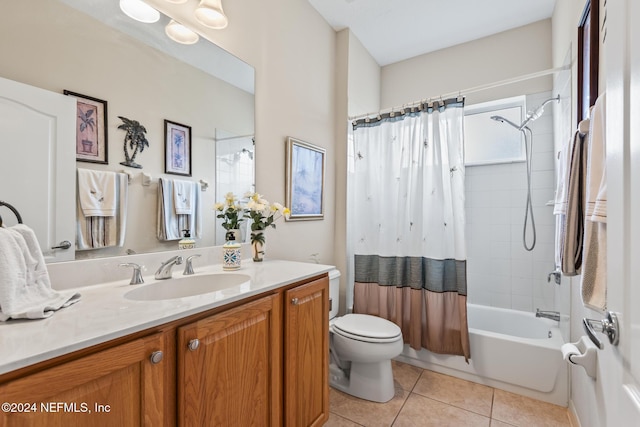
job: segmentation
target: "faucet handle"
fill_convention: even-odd
[[[186,263],[183,275],[193,275],[194,271],[192,265],[192,259],[195,258],[202,256],[200,254],[196,254],[186,258]]]
[[[120,263],[119,266],[122,267],[131,267],[133,268],[133,272],[132,277],[130,281],[130,285],[143,284],[144,282],[141,271],[143,267],[143,266],[140,265],[135,263]]]

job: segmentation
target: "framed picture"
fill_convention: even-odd
[[[66,90],[64,89],[63,94],[76,98],[77,102],[76,127],[76,160],[84,162],[108,164],[107,112],[107,102],[99,99]]]
[[[289,221],[323,219],[324,178],[325,172],[325,149],[288,136],[286,144],[286,204],[291,210]]]
[[[191,127],[164,119],[165,129],[165,173],[179,175],[188,176],[192,176],[191,165],[191,149],[192,145],[191,132]]]

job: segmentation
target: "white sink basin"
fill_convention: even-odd
[[[228,273],[229,274],[209,274],[186,276],[177,276],[171,279],[161,280],[154,283],[138,287],[126,293],[124,297],[131,300],[146,301],[174,299],[200,295],[217,291],[239,285],[246,282],[250,281],[250,276],[242,274]]]

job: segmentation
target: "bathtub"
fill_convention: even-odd
[[[417,351],[406,345],[401,355],[396,359],[413,365],[509,391],[567,407],[568,399],[568,366],[562,359],[560,348],[564,342],[557,322],[548,319],[536,318],[534,313],[468,304],[468,317],[471,359],[466,364],[463,357],[434,354],[426,350]]]

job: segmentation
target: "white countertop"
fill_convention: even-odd
[[[250,282],[206,294],[170,300],[148,301],[135,301],[124,298],[124,294],[140,286],[154,285],[153,275],[144,275],[145,285],[129,285],[129,280],[120,280],[76,289],[81,295],[80,302],[56,312],[50,318],[38,320],[12,320],[0,323],[0,374],[4,373],[153,327],[271,290],[330,271],[334,266],[318,264],[276,260],[266,260],[262,263],[244,262],[240,270],[225,272],[220,264],[203,267],[194,267],[197,275],[216,273],[229,274],[238,273],[250,276]],[[174,278],[183,277],[179,269],[174,269]]]

